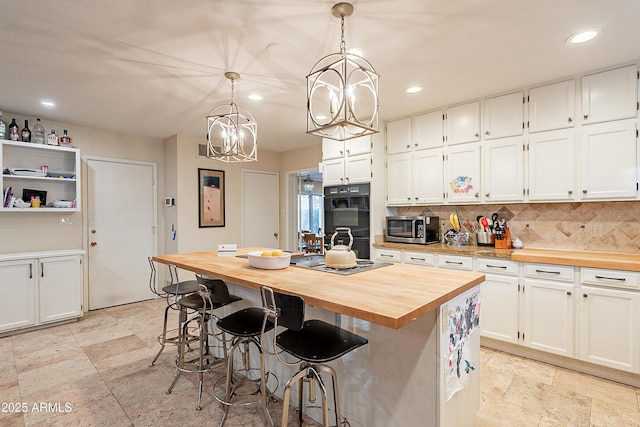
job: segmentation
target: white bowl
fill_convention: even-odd
[[[282,256],[261,256],[262,251],[253,251],[248,253],[248,257],[250,266],[261,269],[268,269],[270,270],[287,268],[290,264],[291,254],[287,253]]]
[[[72,208],[73,204],[73,202],[71,201],[59,201],[55,200],[57,201],[53,201],[53,207],[56,208]]]

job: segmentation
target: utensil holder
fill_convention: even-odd
[[[494,246],[494,235],[490,232],[476,232],[476,237],[477,245],[480,246]]]
[[[504,239],[495,239],[495,247],[496,249],[500,248],[504,249],[508,249],[512,247],[512,242],[510,234],[510,230],[507,228],[505,232],[503,234]]]

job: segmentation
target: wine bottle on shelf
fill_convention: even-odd
[[[63,135],[60,137],[59,142],[61,146],[71,146],[71,139],[68,135],[68,133],[66,129],[63,130]]]
[[[31,131],[28,126],[28,120],[25,120],[25,125],[21,133],[22,138],[22,142],[31,142]]]
[[[4,140],[7,139],[7,127],[6,122],[3,121],[2,117],[2,113],[0,110],[0,140]]]
[[[51,133],[48,135],[47,140],[47,144],[50,145],[57,146],[59,145],[58,140],[58,138],[55,132],[55,129],[51,129]]]
[[[35,126],[34,127],[32,135],[33,138],[33,142],[37,144],[45,144],[46,135],[45,134],[45,130],[41,123],[40,119],[38,118]]]
[[[12,118],[12,121],[9,126],[9,139],[12,141],[19,141],[20,139],[20,135],[19,128],[15,120],[15,118]]]

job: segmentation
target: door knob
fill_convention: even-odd
[[[94,230],[93,228],[91,231],[92,234],[95,234],[96,232],[95,228]]]
[[[277,240],[278,237],[278,233],[276,232],[274,232],[273,235]]]
[[[90,243],[90,246],[95,247],[93,246],[97,246],[97,242],[93,241]]]

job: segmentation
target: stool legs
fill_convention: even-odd
[[[164,312],[164,316],[163,329],[162,334],[157,338],[160,344],[160,348],[158,352],[152,361],[149,365],[149,367],[153,367],[160,356],[164,349],[167,344],[171,343],[175,344],[179,337],[175,337],[167,339],[166,335],[167,333],[167,329],[168,315],[170,308],[168,304]]]

